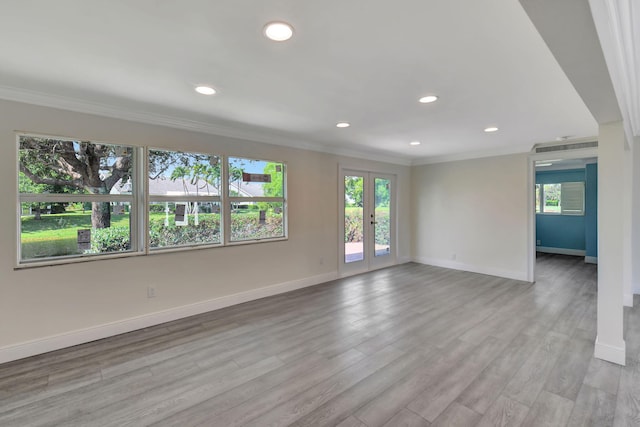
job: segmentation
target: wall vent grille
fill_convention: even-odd
[[[593,141],[591,142],[587,142],[577,143],[558,145],[539,147],[536,148],[536,153],[544,153],[570,150],[592,148],[598,148],[598,141]]]

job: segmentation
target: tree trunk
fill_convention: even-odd
[[[91,219],[93,228],[107,228],[111,226],[110,219],[111,219],[110,204],[109,202],[92,202],[92,210]]]

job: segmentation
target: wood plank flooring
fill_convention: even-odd
[[[410,263],[248,303],[0,366],[0,426],[315,426],[370,427],[411,426],[640,426],[640,308],[625,309],[628,364],[622,367],[592,358],[596,329],[596,267],[577,258],[557,255],[538,255],[537,282],[533,284]]]

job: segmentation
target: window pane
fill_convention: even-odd
[[[53,203],[21,203],[20,230],[21,260],[26,260],[87,254],[99,254],[129,251],[131,247],[130,218],[131,207],[129,203],[90,202],[80,203]],[[92,227],[92,213],[97,211],[108,212],[110,216],[108,226],[101,228]]]
[[[219,157],[213,155],[160,150],[149,150],[149,195],[173,195],[208,196],[220,194],[221,171]]]
[[[229,157],[229,195],[232,197],[284,197],[284,164],[275,162]]]
[[[149,211],[149,235],[151,248],[161,248],[207,244],[220,244],[220,205],[216,202],[155,202],[150,204]]]
[[[375,192],[374,232],[375,240],[375,251],[374,253],[376,257],[390,255],[390,214],[389,216],[391,194],[390,193],[390,179],[374,178]]]
[[[230,239],[233,242],[260,239],[277,238],[284,237],[284,203],[278,202],[252,202],[246,203],[231,203],[231,234]]]
[[[19,144],[19,192],[23,194],[27,193],[38,194],[46,193],[55,194],[131,194],[132,186],[133,148],[126,146],[29,136],[21,136]]]
[[[535,212],[537,213],[541,212],[540,207],[541,196],[540,192],[541,192],[540,184],[536,184],[535,187]]]
[[[360,176],[345,176],[344,180],[345,190],[345,210],[344,214],[345,222],[344,226],[345,230],[344,242],[345,248],[345,263],[355,262],[364,260],[364,241],[363,232],[364,228],[363,207],[363,191],[364,177]]]
[[[543,195],[544,199],[543,212],[548,213],[561,213],[561,184],[543,184]]]

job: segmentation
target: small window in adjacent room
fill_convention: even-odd
[[[19,263],[24,263],[54,259],[136,251],[137,246],[132,236],[132,227],[135,222],[134,195],[135,159],[137,152],[133,147],[78,140],[24,135],[20,135],[18,140],[19,243]]]
[[[565,182],[561,183],[536,184],[536,213],[570,215],[584,215],[584,182]]]
[[[229,241],[234,242],[282,238],[286,238],[286,175],[285,164],[280,162],[231,157],[228,160],[228,206],[230,210],[230,232]]]
[[[151,149],[147,152],[149,157],[148,178],[149,204],[148,209],[149,245],[151,249],[170,248],[221,244],[221,207],[220,203],[221,177],[221,164],[219,156],[209,154]]]

